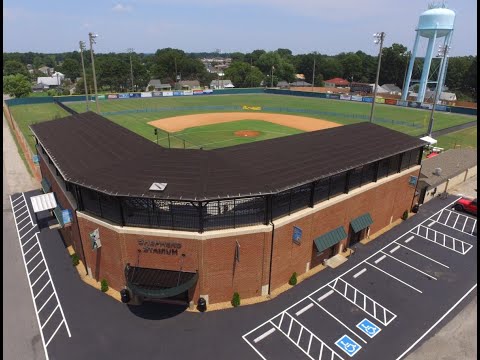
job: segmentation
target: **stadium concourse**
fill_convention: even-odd
[[[93,279],[106,279],[110,287],[119,291],[127,288],[126,302],[138,303],[144,300],[175,300],[193,304],[203,297],[209,303],[228,302],[237,291],[243,299],[268,294],[287,283],[295,271],[298,275],[310,272],[323,262],[391,224],[412,207],[424,142],[408,135],[369,123],[354,124],[208,151],[163,148],[92,112],[88,112],[29,126],[36,139],[44,192],[54,192],[60,210],[70,210],[71,218],[61,230],[66,243],[72,245]]]

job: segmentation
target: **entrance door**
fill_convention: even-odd
[[[349,246],[351,247],[355,245],[359,242],[364,239],[368,228],[365,228],[356,233],[355,233],[352,228],[350,232],[350,237]]]
[[[316,247],[314,244],[313,248],[310,268],[312,268],[319,265],[323,263],[324,260],[328,259],[334,255],[335,245],[322,251],[323,252],[318,252]]]

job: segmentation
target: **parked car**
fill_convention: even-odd
[[[454,209],[458,211],[464,211],[470,213],[474,215],[477,215],[477,198],[473,199],[471,198],[463,197],[458,200],[454,206]]]

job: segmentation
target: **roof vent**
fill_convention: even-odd
[[[434,173],[435,175],[440,176],[442,171],[442,169],[440,168],[435,168]]]
[[[154,191],[162,191],[166,188],[167,184],[168,183],[159,183],[155,182],[150,186],[149,190]]]

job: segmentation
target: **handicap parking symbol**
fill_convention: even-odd
[[[360,323],[356,325],[356,327],[366,334],[371,338],[372,338],[378,334],[381,330],[380,328],[365,318]]]
[[[361,348],[362,347],[348,336],[344,334],[344,336],[335,342],[335,344],[351,357],[355,355]]]

